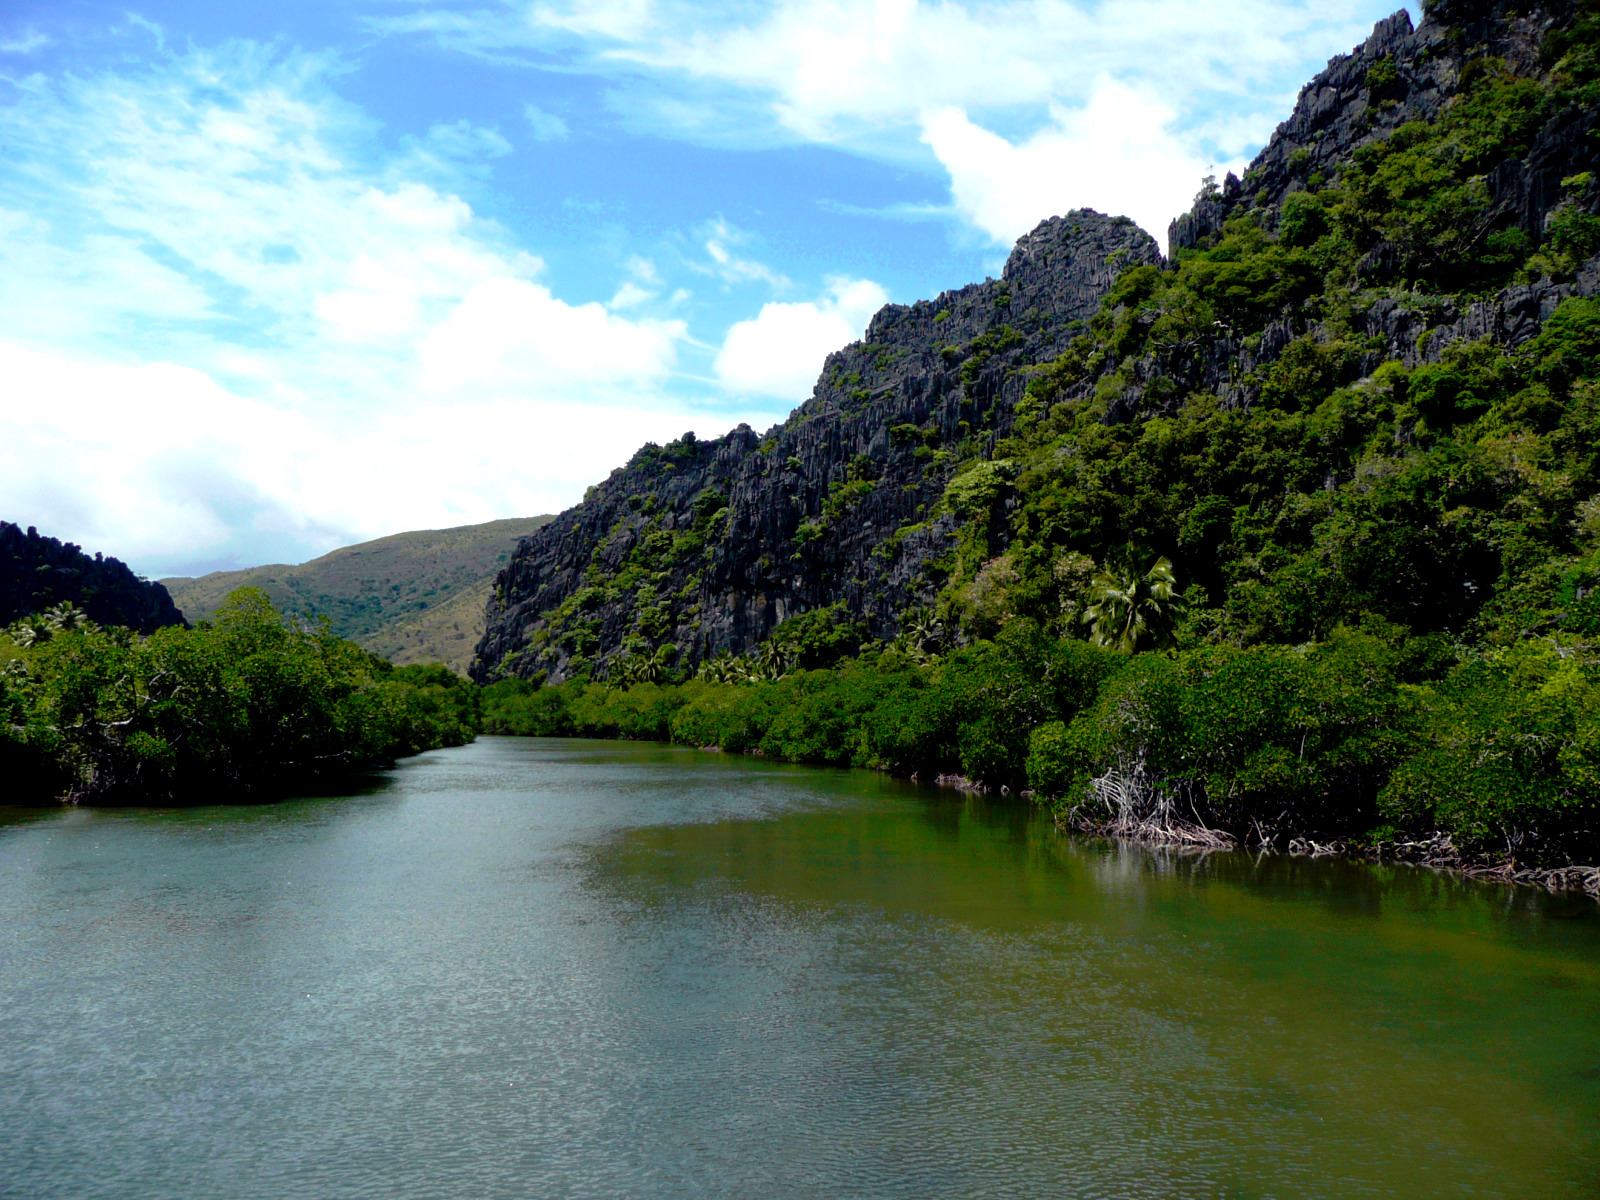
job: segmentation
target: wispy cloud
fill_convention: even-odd
[[[534,104],[530,103],[524,107],[523,115],[534,138],[538,141],[554,141],[567,139],[571,132],[565,120],[558,116],[548,112]]]
[[[0,54],[19,55],[30,55],[51,45],[51,39],[41,32],[29,31],[24,33],[0,39]]]
[[[777,289],[792,287],[791,281],[764,263],[740,253],[740,248],[754,242],[754,234],[736,227],[721,217],[705,225],[700,234],[705,258],[688,264],[692,270],[719,278],[727,285],[763,283]]]
[[[389,30],[424,33],[467,53],[514,58],[609,77],[608,103],[633,127],[713,145],[815,143],[949,172],[955,209],[987,233],[1016,225],[979,216],[969,155],[960,178],[939,150],[952,144],[952,114],[1008,143],[1018,154],[989,159],[1044,163],[1055,146],[1074,162],[1071,178],[1052,172],[1065,191],[1038,215],[1093,202],[1096,164],[1083,153],[1104,148],[1112,131],[1145,148],[1137,169],[1162,200],[1145,204],[1141,222],[1164,228],[1172,198],[1193,194],[1196,163],[1233,161],[1266,139],[1308,71],[1357,42],[1389,7],[1380,0],[1135,0],[1111,5],[1038,0],[924,3],[920,0],[785,0],[759,5],[632,1],[555,7],[533,0],[503,0],[432,22],[387,23]],[[1096,104],[1110,86],[1139,99],[1134,108],[1110,115]],[[1151,156],[1161,147],[1174,150],[1164,174]],[[1085,130],[1084,121],[1109,118],[1107,136]],[[1112,157],[1097,168],[1111,173],[1127,162]]]
[[[157,569],[188,559],[255,558],[289,543],[313,549],[391,530],[559,508],[647,437],[670,437],[703,420],[669,387],[686,330],[681,321],[566,302],[542,281],[544,264],[439,182],[454,158],[496,157],[510,147],[501,134],[463,122],[439,125],[397,158],[375,153],[370,122],[329,90],[327,60],[238,43],[225,51],[166,56],[154,69],[40,80],[0,114],[0,133],[10,149],[0,169],[0,372],[7,380],[8,435],[0,441],[0,507]],[[655,280],[647,263],[631,271],[641,287]]]

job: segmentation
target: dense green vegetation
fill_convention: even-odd
[[[332,632],[398,664],[443,663],[464,674],[483,629],[483,612],[496,575],[518,539],[544,526],[551,518],[538,516],[444,529],[406,532],[342,548],[299,566],[272,565],[162,581],[189,620],[208,619],[234,590],[245,586],[262,588],[281,611],[330,620]]]
[[[870,766],[922,777],[956,773],[997,788],[1030,789],[1076,823],[1103,826],[1127,815],[1098,779],[1124,787],[1138,821],[1172,806],[1186,822],[1225,832],[1240,841],[1284,844],[1293,838],[1387,842],[1447,835],[1466,854],[1534,863],[1600,854],[1600,657],[1570,653],[1553,639],[1458,655],[1442,667],[1432,643],[1391,626],[1341,630],[1322,642],[1301,647],[1196,645],[1176,652],[1126,654],[1081,640],[1054,638],[1029,619],[1010,621],[998,636],[921,664],[903,645],[872,649],[832,670],[793,670],[774,681],[538,685],[511,679],[484,688],[484,727],[491,732],[669,740],[822,765]]]
[[[104,803],[226,802],[272,796],[340,772],[387,762],[398,756],[472,740],[477,724],[478,692],[443,665],[396,668],[320,625],[279,614],[263,591],[246,588],[234,592],[209,621],[140,636],[125,628],[100,628],[70,606],[61,606],[0,634],[0,774],[13,804],[63,799]]]
[[[1565,54],[1551,80],[1517,79],[1488,59],[1436,123],[1410,122],[1385,141],[1361,148],[1338,180],[1290,194],[1280,210],[1235,216],[1211,246],[1182,254],[1174,268],[1126,271],[1090,330],[1031,382],[1015,435],[994,449],[1012,477],[967,527],[946,600],[958,616],[969,584],[1003,546],[1010,610],[1047,622],[1077,599],[1061,587],[1063,556],[1079,552],[1099,562],[1128,544],[1170,557],[1184,586],[1191,639],[1237,644],[1300,643],[1372,613],[1414,631],[1502,644],[1584,619],[1570,610],[1576,593],[1594,583],[1600,461],[1600,303],[1569,298],[1532,344],[1513,352],[1488,341],[1450,343],[1438,360],[1409,370],[1397,360],[1374,363],[1361,316],[1386,299],[1438,323],[1468,300],[1525,277],[1564,277],[1600,248],[1600,219],[1588,211],[1599,188],[1588,174],[1572,177],[1540,250],[1488,203],[1484,174],[1525,152],[1533,132],[1578,97],[1592,104],[1600,87],[1589,48],[1582,63]],[[1253,351],[1267,322],[1306,330],[1272,361],[1226,381],[1233,403],[1187,381],[1222,328],[1227,350]],[[1147,420],[1116,420],[1113,412],[1142,377]]]
[[[148,633],[162,626],[180,624],[183,617],[162,585],[141,578],[121,561],[98,554],[91,556],[77,546],[6,521],[0,521],[0,626],[64,603],[85,611],[90,618],[100,623],[121,625]]]
[[[1333,178],[1310,175],[1279,204],[1243,211],[1168,267],[1130,268],[1065,356],[1034,369],[1007,437],[949,447],[957,467],[939,505],[918,519],[955,518],[959,535],[935,568],[936,606],[904,614],[895,644],[862,643],[864,632],[833,608],[784,623],[756,654],[675,670],[676,648],[641,643],[628,669],[548,687],[508,680],[485,690],[487,729],[664,739],[807,762],[962,775],[990,786],[1032,790],[1079,824],[1169,833],[1220,829],[1240,841],[1436,842],[1481,859],[1558,863],[1600,855],[1600,403],[1600,300],[1566,297],[1535,338],[1515,347],[1447,332],[1472,303],[1514,283],[1567,281],[1600,249],[1599,184],[1585,171],[1564,179],[1562,199],[1535,240],[1492,197],[1486,179],[1559,117],[1600,102],[1595,5],[1585,4],[1575,30],[1552,33],[1540,76],[1520,79],[1494,58],[1473,59],[1437,121],[1415,121],[1358,150]],[[1400,311],[1420,336],[1404,358],[1368,314]],[[1377,105],[1397,86],[1379,63],[1367,83]],[[896,444],[921,436],[909,425],[890,430]]]

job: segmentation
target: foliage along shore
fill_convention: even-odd
[[[1600,855],[1600,356],[1600,0],[1436,0],[1417,28],[1400,12],[1319,76],[1243,179],[1207,180],[1163,260],[1148,237],[1089,211],[1047,221],[1017,245],[1001,279],[877,315],[864,341],[831,356],[812,399],[769,435],[652,446],[520,549],[498,582],[477,664],[490,729],[648,737],[1034,790],[1075,826],[1206,844],[1346,847],[1510,873],[1561,870]],[[847,626],[858,640],[831,659],[800,643]],[[1121,630],[1097,628],[1107,603],[1121,610]]]
[[[0,770],[10,803],[181,804],[270,800],[346,773],[390,763],[398,757],[473,740],[478,721],[476,689],[443,666],[396,667],[316,624],[277,612],[264,592],[248,587],[234,592],[211,619],[191,627],[169,626],[144,636],[125,628],[99,626],[69,603],[15,623],[0,634]]]
[[[1302,646],[1231,647],[1200,643],[1135,654],[1051,633],[1025,617],[1008,622],[994,637],[940,654],[936,622],[890,645],[850,646],[859,629],[836,614],[781,631],[775,650],[729,670],[727,661],[684,679],[663,668],[651,679],[540,684],[508,679],[483,688],[483,732],[655,740],[818,765],[870,767],[927,780],[956,774],[990,789],[1032,793],[1064,826],[1086,832],[1206,846],[1379,856],[1600,893],[1600,873],[1573,865],[1600,857],[1600,657],[1552,638],[1485,650],[1462,650],[1375,620]]]

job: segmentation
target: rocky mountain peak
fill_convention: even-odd
[[[1153,239],[1129,220],[1080,209],[1045,221],[1019,240],[999,277],[908,305],[887,305],[873,317],[864,339],[829,355],[810,398],[763,436],[742,426],[722,438],[647,446],[576,506],[521,543],[495,585],[474,677],[603,674],[620,659],[674,652],[682,662],[756,647],[785,619],[823,609],[878,639],[895,636],[909,611],[941,601],[954,612],[1010,552],[1010,517],[1026,488],[1070,465],[1071,446],[1024,469],[1009,438],[1048,414],[1120,427],[1182,414],[1193,398],[1224,412],[1253,409],[1272,386],[1302,388],[1280,361],[1351,385],[1388,362],[1403,370],[1439,359],[1455,342],[1487,338],[1508,347],[1530,339],[1566,297],[1593,295],[1600,272],[1595,261],[1517,281],[1505,270],[1450,289],[1437,264],[1472,263],[1486,240],[1538,248],[1558,203],[1599,209],[1600,148],[1588,134],[1600,121],[1587,92],[1551,91],[1541,55],[1555,26],[1575,37],[1574,6],[1439,0],[1418,27],[1401,11],[1314,78],[1246,174],[1209,188],[1168,231],[1173,252],[1216,249],[1218,255],[1165,263]],[[1408,122],[1436,140],[1434,168],[1447,174],[1461,165],[1450,123],[1465,110],[1489,154],[1439,221],[1470,211],[1463,241],[1421,254],[1380,222],[1332,238],[1322,204],[1354,203],[1337,186],[1389,152],[1375,146]],[[1523,114],[1516,138],[1499,133],[1474,81],[1545,97]],[[1279,222],[1308,204],[1325,223],[1316,246],[1343,255],[1337,280],[1316,265],[1320,251]],[[1129,281],[1128,303],[1094,320],[1127,267],[1166,266]],[[1229,217],[1249,215],[1238,240],[1218,248]]]
[[[955,523],[935,509],[952,474],[1004,435],[1027,385],[1026,367],[1056,358],[1098,309],[1117,276],[1129,266],[1162,262],[1156,241],[1129,219],[1078,209],[1043,222],[1018,242],[1001,276],[910,305],[886,305],[871,319],[865,339],[829,355],[811,397],[784,422],[760,437],[743,425],[721,438],[647,446],[593,490],[586,500],[519,544],[490,601],[475,677],[544,672],[555,679],[669,642],[690,658],[751,648],[787,617],[839,603],[878,636],[892,635],[903,610],[932,600],[939,582],[931,564],[947,551]]]

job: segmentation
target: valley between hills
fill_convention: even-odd
[[[170,577],[159,580],[190,622],[211,618],[231,592],[242,587],[260,587],[282,612],[328,618],[333,632],[398,665],[441,663],[464,675],[483,631],[484,612],[496,575],[507,561],[518,539],[542,528],[552,517],[534,516],[434,530],[404,532],[345,547],[299,565],[273,564],[194,577]]]

